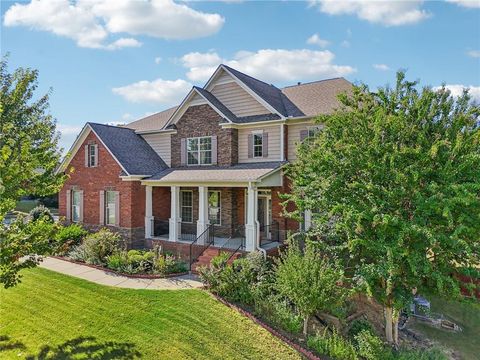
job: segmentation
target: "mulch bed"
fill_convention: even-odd
[[[328,357],[323,357],[321,358],[309,350],[303,347],[299,342],[276,329],[273,328],[258,318],[249,311],[237,305],[231,303],[215,294],[211,293],[210,294],[223,304],[235,310],[246,317],[250,319],[279,339],[284,342],[297,351],[307,359],[312,360],[328,360]]]
[[[111,269],[101,266],[92,264],[88,264],[84,262],[73,260],[65,257],[59,256],[50,256],[50,257],[61,260],[97,269],[109,273],[119,276],[124,276],[129,278],[150,279],[171,278],[189,274],[189,272],[185,272],[168,274],[163,275],[157,274],[128,274],[120,272],[115,271]]]

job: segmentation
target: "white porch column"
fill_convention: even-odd
[[[147,185],[146,188],[146,197],[145,218],[145,238],[150,238],[154,235],[153,230],[153,222],[152,199],[152,193],[153,189],[152,186]]]
[[[171,186],[171,216],[169,220],[169,241],[178,241],[181,229],[180,206],[180,187],[176,186]]]
[[[198,188],[199,192],[199,212],[197,224],[197,238],[204,232],[209,224],[208,207],[208,187],[201,186]],[[199,241],[199,244],[204,244],[204,240],[203,236]]]
[[[311,210],[305,210],[304,215],[304,225],[305,231],[307,231],[311,228],[312,224],[311,217],[312,219],[312,214]]]
[[[280,156],[280,160],[283,161],[285,160],[285,124],[283,123],[281,124],[280,125],[280,148],[281,152]]]
[[[247,189],[247,217],[245,226],[246,244],[246,251],[254,251],[256,247],[257,243],[257,222],[258,200],[258,190],[253,186],[250,183]]]

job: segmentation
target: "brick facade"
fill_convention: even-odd
[[[103,226],[100,222],[100,191],[110,190],[119,192],[120,216],[119,227],[108,226],[122,234],[129,246],[142,246],[144,232],[145,200],[145,187],[141,185],[139,181],[122,181],[119,176],[122,171],[120,166],[98,139],[93,132],[90,132],[71,161],[66,172],[69,176],[59,194],[59,215],[66,218],[66,203],[67,191],[72,189],[83,190],[83,224],[88,228],[95,230]],[[98,144],[98,167],[85,167],[85,145],[92,143]]]
[[[171,136],[171,163],[172,167],[181,167],[181,139],[185,138],[207,136],[217,135],[217,161],[218,165],[230,165],[238,163],[238,129],[222,129],[219,124],[225,121],[219,114],[208,105],[190,106],[176,124],[177,129],[177,133]]]

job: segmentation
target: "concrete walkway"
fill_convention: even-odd
[[[93,282],[98,284],[123,288],[136,289],[169,290],[192,289],[204,286],[195,275],[183,275],[176,277],[156,279],[148,279],[132,278],[97,269],[84,265],[73,263],[68,261],[47,257],[40,263],[40,267]]]

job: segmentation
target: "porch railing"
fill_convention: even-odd
[[[234,227],[231,235],[220,248],[219,254],[222,250],[224,251],[231,252],[231,254],[227,261],[228,262],[237,252],[245,249],[246,241],[245,231],[245,227],[242,223]]]
[[[202,254],[209,246],[214,244],[215,226],[211,223],[195,240],[191,242],[189,250],[189,266],[190,272],[192,269],[192,265]]]
[[[279,233],[279,224],[277,221],[273,221],[272,223],[267,225],[267,224],[260,226],[259,233],[260,231],[260,246],[275,242],[279,242],[280,238]]]

